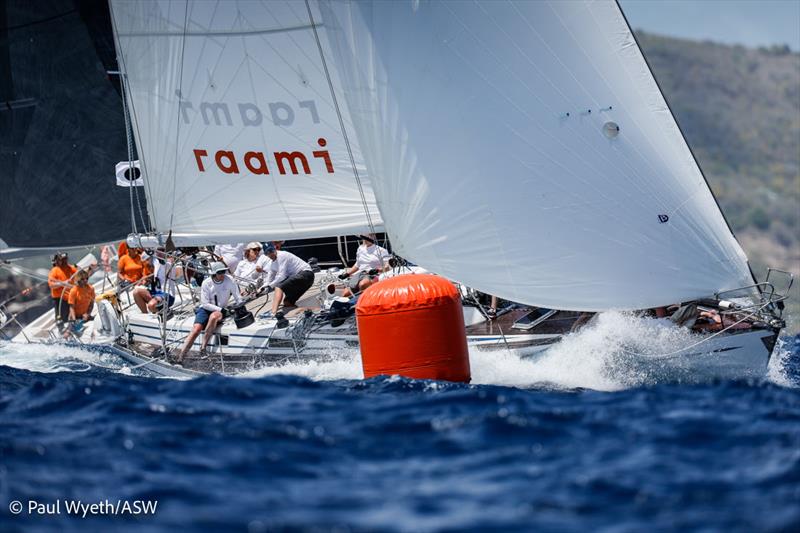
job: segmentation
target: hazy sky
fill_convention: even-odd
[[[742,44],[749,47],[766,46],[774,44],[788,44],[794,52],[800,50],[800,0],[618,0],[632,28],[667,35],[700,40],[705,39],[730,44]]]

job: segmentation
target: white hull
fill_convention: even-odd
[[[359,342],[354,319],[349,317],[340,327],[334,327],[328,322],[316,320],[316,315],[291,319],[289,328],[279,329],[274,319],[256,319],[254,323],[238,330],[233,320],[227,320],[209,340],[207,362],[202,365],[186,368],[166,363],[162,358],[153,356],[162,348],[161,317],[140,312],[127,301],[121,321],[107,302],[100,302],[96,319],[87,324],[80,336],[64,340],[57,331],[52,311],[48,311],[31,323],[13,338],[14,342],[70,343],[95,350],[110,351],[126,359],[133,366],[164,376],[193,376],[211,372],[236,373],[264,366],[279,366],[289,362],[330,358],[346,351],[357,349]],[[655,372],[670,379],[685,381],[765,376],[777,335],[773,329],[735,329],[721,334],[708,334],[706,341],[698,334],[696,346],[675,353],[658,355],[634,354],[622,358],[622,363],[643,373]],[[560,335],[516,332],[503,334],[472,334],[467,337],[470,350],[510,352],[521,358],[537,358],[562,339]],[[168,320],[164,337],[169,350],[174,351],[181,347],[194,322],[190,296],[184,286],[179,301],[184,303],[182,314]],[[465,308],[468,322],[477,320],[473,309]],[[193,344],[193,350],[198,353],[202,335]]]
[[[714,379],[735,379],[765,376],[777,333],[771,330],[753,329],[735,331],[712,337],[696,346],[674,354],[661,355],[631,354],[619,362],[640,373],[658,375],[660,380],[692,382]],[[358,346],[358,335],[347,325],[313,333],[301,340],[292,340],[292,328],[276,330],[274,320],[262,320],[238,331],[233,324],[225,324],[209,343],[209,359],[220,362],[215,371],[235,373],[263,366],[279,366],[286,363],[334,357],[343,350],[352,350]],[[36,326],[52,324],[51,313],[46,313],[14,338],[13,342],[28,342],[26,335],[33,342],[65,342],[89,349],[114,353],[125,359],[131,366],[159,376],[174,377],[194,377],[208,372],[170,364],[150,354],[161,345],[158,321],[154,316],[134,312],[128,317],[132,343],[124,338],[114,339],[95,330],[95,323],[88,324],[79,341],[65,341],[36,332]],[[522,335],[503,337],[484,335],[468,338],[470,349],[508,351],[519,357],[534,360],[542,356],[561,337],[553,335]],[[193,321],[192,316],[169,323],[170,331],[166,338],[175,346],[182,342]],[[227,337],[227,344],[219,343]]]

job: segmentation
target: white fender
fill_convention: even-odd
[[[98,303],[98,314],[101,324],[101,331],[116,338],[122,335],[123,329],[121,324],[110,302],[103,300]]]

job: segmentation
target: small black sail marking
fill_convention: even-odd
[[[658,217],[660,223],[665,223],[669,220],[669,216],[665,214],[659,214]]]

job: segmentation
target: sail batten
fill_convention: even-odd
[[[616,3],[612,0],[563,2],[351,2],[323,0],[320,8],[353,122],[372,179],[377,202],[395,250],[406,258],[457,281],[501,297],[533,305],[574,310],[640,309],[693,299],[752,283],[746,258],[729,229]]]

